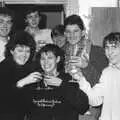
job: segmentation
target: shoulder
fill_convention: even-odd
[[[42,29],[40,30],[44,33],[51,33],[51,29],[47,28],[46,29]]]
[[[116,72],[116,69],[110,66],[109,66],[105,68],[104,68],[102,72],[102,76],[103,75],[109,76],[114,73],[115,70]]]

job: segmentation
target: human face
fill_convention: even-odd
[[[33,28],[38,27],[40,21],[40,17],[38,12],[36,11],[34,12],[33,12],[27,15],[26,17],[26,21],[27,21],[29,26]]]
[[[72,24],[74,25],[67,25],[65,29],[65,34],[67,38],[67,41],[72,45],[74,45],[78,43],[81,39],[82,35],[82,31],[77,24]]]
[[[53,37],[53,39],[54,43],[60,47],[60,48],[63,47],[66,41],[66,37],[64,35],[62,36],[57,36]]]
[[[12,25],[13,23],[12,22],[12,18],[10,16],[4,15],[0,15],[0,36],[3,37],[7,37],[11,30]]]
[[[60,57],[55,58],[57,57],[52,53],[54,52],[46,52],[48,53],[44,52],[41,54],[41,56],[40,63],[42,68],[46,75],[47,73],[48,75],[52,74],[57,71],[57,63],[59,62],[60,58]]]
[[[14,50],[11,50],[11,54],[13,55],[13,59],[16,63],[16,64],[20,65],[24,65],[28,60],[30,57],[30,48],[27,46],[21,45],[17,45]]]
[[[120,64],[120,43],[116,44],[118,45],[112,44],[109,43],[109,41],[106,45],[105,50],[106,55],[110,63],[115,65]]]

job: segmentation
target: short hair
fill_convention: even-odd
[[[31,56],[30,54],[30,59],[32,59],[34,55],[36,47],[36,44],[33,38],[30,34],[25,31],[20,30],[22,31],[17,31],[16,33],[12,35],[6,46],[6,51],[5,56],[7,57],[11,56],[11,55],[10,51],[15,49],[16,45],[20,45],[23,46],[21,45],[25,46],[24,45],[29,47],[30,48]]]
[[[39,64],[41,69],[42,69],[40,64],[41,54],[45,52],[45,53],[50,52],[52,52],[56,57],[60,56],[60,60],[58,64],[57,65],[57,69],[60,73],[61,70],[63,72],[64,71],[65,61],[65,54],[63,50],[56,45],[54,44],[47,44],[41,48],[37,54],[36,58],[37,64],[38,62],[38,66]]]
[[[74,14],[70,16],[69,15],[66,19],[65,17],[64,23],[65,29],[67,25],[72,25],[77,24],[82,31],[85,29],[83,21],[80,16]]]
[[[26,16],[29,14],[36,12],[38,12],[38,13],[41,18],[41,14],[40,11],[36,8],[38,7],[32,6],[30,7],[28,7],[24,14],[24,19],[26,19]]]
[[[112,32],[110,33],[106,36],[104,37],[103,44],[103,48],[105,48],[107,44],[108,43],[118,45],[116,44],[120,43],[120,33],[118,32]]]
[[[51,32],[51,37],[54,38],[52,37],[63,36],[64,34],[64,29],[65,31],[64,26],[63,24],[59,24],[54,27],[53,28]]]
[[[9,16],[12,18],[12,22],[13,21],[15,17],[15,13],[10,9],[6,7],[0,7],[0,15]]]

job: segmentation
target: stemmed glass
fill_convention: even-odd
[[[75,56],[78,56],[79,48],[80,47],[76,44],[73,48],[72,50],[71,48],[70,55],[70,59],[69,57],[70,62],[68,63],[70,68],[69,71],[72,76],[72,81],[74,81],[73,75],[78,72],[78,68],[74,65],[73,66],[71,60],[73,60]]]
[[[39,90],[45,88],[44,79],[44,73],[41,74],[42,79],[39,79],[37,83],[37,87],[36,90]]]

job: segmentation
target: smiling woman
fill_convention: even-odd
[[[24,113],[26,109],[26,106],[22,100],[23,100],[23,96],[19,90],[17,86],[17,82],[32,72],[35,67],[33,66],[32,61],[33,56],[35,51],[35,43],[32,37],[27,32],[21,31],[19,32],[18,32],[14,35],[11,38],[8,42],[6,46],[6,58],[1,62],[0,67],[0,76],[1,80],[0,89],[1,98],[3,99],[0,99],[0,119],[3,120],[20,120],[24,118]],[[9,103],[8,101],[9,99]]]
[[[22,31],[20,31],[18,32],[11,37],[11,39],[6,46],[6,57],[8,57],[12,56],[17,63],[17,59],[19,58],[20,60],[24,60],[26,57],[26,60],[24,64],[23,65],[27,62],[34,56],[35,48],[35,41],[34,41],[32,36],[30,35],[29,34],[29,33]],[[19,62],[18,63],[19,65]]]

